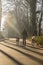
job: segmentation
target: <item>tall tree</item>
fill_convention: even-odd
[[[2,9],[1,6],[2,8],[1,4],[1,0],[0,1],[0,29],[1,27],[1,19]]]
[[[36,1],[38,0],[30,0],[30,15],[31,27],[31,31],[32,35],[37,35],[37,31],[36,20]]]
[[[41,25],[43,13],[43,0],[42,1],[41,12],[41,14],[39,22],[39,37],[41,34]]]

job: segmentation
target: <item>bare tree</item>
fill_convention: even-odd
[[[42,1],[41,12],[41,14],[39,22],[39,37],[41,34],[41,25],[43,13],[43,0]]]
[[[31,34],[33,35],[37,35],[37,31],[36,20],[36,0],[31,0],[30,3],[30,15],[31,27]]]
[[[1,23],[2,11],[2,7],[1,0],[0,1],[0,30],[1,28]]]
[[[41,33],[41,25],[43,13],[43,0],[42,1],[41,3],[39,0],[38,4],[39,3],[40,6],[41,4],[40,11],[39,9],[36,13],[38,14],[38,22],[37,20],[38,26],[38,34],[40,37]]]

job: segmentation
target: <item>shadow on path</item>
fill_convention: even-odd
[[[3,45],[13,50],[15,50],[20,53],[24,55],[33,60],[34,60],[39,63],[43,65],[43,60],[42,60],[31,55],[23,52],[23,51],[16,49],[7,45],[3,44],[0,45]]]
[[[11,56],[5,52],[1,50],[0,51],[0,52],[7,56],[9,58],[18,65],[23,65],[23,64],[19,62],[19,61],[15,59]]]
[[[33,52],[42,56],[43,56],[43,53],[38,52],[27,48],[22,46],[18,46],[19,47],[26,50]],[[5,43],[15,46],[17,46],[17,45],[12,43],[11,41],[11,43],[6,41],[4,41]]]
[[[43,50],[43,48],[40,48],[29,46],[29,44],[25,46],[35,49]]]
[[[26,43],[26,46],[29,47],[36,49],[43,50],[43,48],[39,48],[30,46],[30,44],[28,43]],[[4,40],[6,41],[13,42],[11,43],[16,43],[16,41],[8,40]],[[21,41],[20,43],[22,43]]]

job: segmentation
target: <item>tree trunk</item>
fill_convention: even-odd
[[[41,16],[39,22],[39,37],[41,34],[41,25],[43,13],[43,0],[42,0],[42,4],[41,11]]]
[[[1,0],[0,1],[0,31],[1,29],[1,23],[2,11],[2,7]]]
[[[41,24],[42,18],[42,14],[41,12],[41,17],[39,23],[39,37],[41,34]]]
[[[33,35],[37,35],[37,31],[36,20],[36,0],[30,0],[30,16],[31,28],[31,34]]]

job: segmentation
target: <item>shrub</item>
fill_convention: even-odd
[[[35,36],[35,39],[34,39],[37,44],[43,45],[43,36]]]

